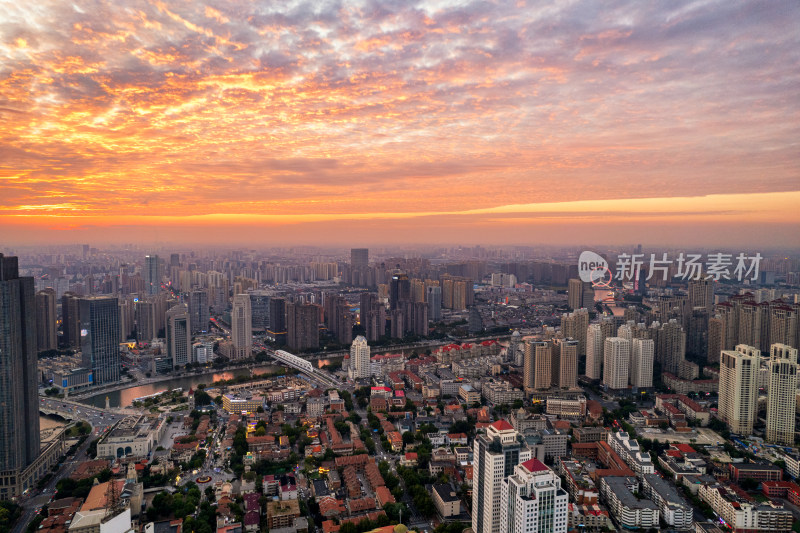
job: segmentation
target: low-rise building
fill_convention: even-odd
[[[793,517],[791,512],[780,505],[770,502],[755,504],[731,487],[716,483],[700,486],[698,493],[699,497],[708,504],[727,526],[733,529],[735,533],[748,533],[754,531],[765,532],[787,532],[791,530]]]
[[[659,510],[657,505],[649,499],[640,499],[631,491],[630,486],[639,486],[635,478],[615,477],[603,477],[601,481],[601,494],[608,507],[611,514],[619,525],[625,529],[646,529],[659,527]]]
[[[666,481],[658,474],[646,474],[642,476],[642,491],[646,495],[659,507],[660,517],[670,526],[676,529],[688,529],[692,526],[693,520],[693,509],[677,491],[673,484]]]
[[[146,457],[157,447],[159,442],[164,435],[167,426],[166,419],[142,415],[131,415],[122,420],[110,431],[103,436],[97,445],[97,458],[119,458],[128,456],[141,457]]]
[[[546,401],[546,413],[564,418],[577,419],[585,417],[586,413],[586,398],[581,396],[573,398],[553,397],[548,397]]]
[[[650,456],[647,452],[642,452],[637,441],[630,438],[627,432],[620,431],[608,434],[608,442],[612,448],[638,476],[654,473],[654,466]]]
[[[459,515],[461,512],[461,503],[454,488],[449,484],[434,484],[432,494],[435,506],[441,517],[446,519],[450,517]]]
[[[476,390],[469,384],[463,384],[459,386],[458,392],[459,398],[465,403],[469,405],[476,403],[480,403],[480,393]]]
[[[482,395],[490,404],[497,405],[506,405],[523,400],[524,395],[522,390],[514,387],[506,381],[494,380],[490,380],[483,383],[482,390]]]

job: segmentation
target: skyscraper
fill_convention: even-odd
[[[580,279],[573,278],[568,281],[568,306],[573,311],[581,308],[594,309],[594,291],[591,283],[584,282]]]
[[[19,277],[17,257],[0,255],[0,501],[19,496],[36,481],[29,476],[23,475],[25,469],[35,461],[40,452],[38,382],[34,298],[34,281],[32,277]]]
[[[537,389],[550,387],[550,381],[552,377],[551,370],[551,355],[549,342],[531,339],[525,339],[524,344],[523,369],[523,387],[526,393],[530,393]]]
[[[166,329],[167,351],[168,356],[172,361],[173,368],[182,367],[193,361],[193,354],[191,340],[191,323],[189,310],[186,304],[179,304],[166,311]]]
[[[533,532],[566,533],[568,517],[568,494],[561,486],[561,479],[558,475],[536,458],[532,458],[514,467],[513,475],[503,479],[501,484],[500,531],[510,533],[529,533]]]
[[[577,387],[577,370],[578,348],[578,341],[573,339],[558,339],[553,349],[553,353],[558,352],[558,366],[554,365],[553,372],[555,379],[553,385],[558,387],[567,389]]]
[[[766,441],[787,446],[794,446],[795,436],[796,395],[798,382],[797,367],[798,349],[782,344],[772,344],[770,351],[770,358],[768,362],[769,380],[767,412]]]
[[[369,263],[369,250],[366,248],[352,248],[351,251],[351,268],[366,268]]]
[[[614,390],[626,389],[628,387],[630,358],[630,341],[620,337],[611,337],[604,340],[604,355],[603,384],[608,388]]]
[[[384,305],[378,299],[377,293],[362,293],[360,297],[360,308],[359,312],[361,325],[365,330],[365,336],[368,341],[373,342],[380,340],[381,337],[385,335],[386,315]]]
[[[428,307],[428,316],[431,321],[437,322],[441,320],[442,316],[442,291],[440,286],[428,286],[426,289],[426,299]]]
[[[75,293],[69,292],[65,292],[62,296],[62,306],[61,306],[64,343],[68,348],[76,350],[80,348],[81,341],[80,330],[79,307],[79,298]]]
[[[567,314],[563,314],[561,318],[561,330],[564,338],[571,338],[578,341],[578,355],[583,357],[586,353],[587,335],[587,331],[589,324],[589,314],[587,309],[582,308]]]
[[[602,330],[600,324],[592,324],[588,327],[587,334],[587,339],[586,376],[591,379],[601,379],[602,375],[601,373],[602,367],[604,343],[604,339]]]
[[[688,289],[689,303],[692,308],[703,308],[709,311],[712,309],[714,300],[714,288],[713,281],[706,279],[702,279],[700,280],[690,280],[688,283]]]
[[[245,294],[236,294],[233,298],[231,316],[231,338],[233,346],[233,359],[244,359],[252,356],[252,314],[249,295]]]
[[[120,378],[120,359],[119,338],[120,332],[118,299],[114,297],[96,297],[81,298],[79,303],[80,309],[79,313],[81,322],[81,348],[84,366],[92,370],[93,381],[95,385],[100,385],[117,382]]]
[[[725,329],[725,321],[722,317],[716,316],[708,319],[708,331],[707,340],[708,344],[707,355],[707,361],[711,363],[719,361],[721,352],[723,350],[726,336]]]
[[[161,280],[162,279],[161,264],[158,255],[149,255],[145,257],[145,264],[143,273],[143,277],[145,285],[145,290],[147,294],[152,295],[158,294],[160,290]]]
[[[207,289],[196,289],[189,292],[188,305],[188,310],[192,333],[195,334],[209,331],[210,325],[210,311],[209,298]]]
[[[290,349],[296,350],[300,350],[319,347],[319,307],[312,304],[288,303],[286,307],[287,325],[287,344]]]
[[[54,350],[58,348],[56,329],[56,291],[49,287],[38,292],[35,297],[36,313],[37,349],[39,352],[47,350]]]
[[[654,343],[652,339],[634,338],[632,342],[630,373],[630,384],[634,387],[639,389],[652,387],[653,377]]]
[[[283,298],[276,298],[272,297],[269,303],[269,325],[267,331],[268,336],[272,337],[275,342],[282,345],[286,343],[287,330],[286,323],[286,300]]]
[[[258,331],[265,332],[268,330],[270,322],[270,301],[272,293],[268,291],[251,291],[249,294],[251,302],[252,320],[252,328],[254,332]]]
[[[760,365],[760,351],[753,347],[741,344],[733,351],[725,350],[721,351],[718,412],[719,417],[729,425],[731,432],[743,435],[751,435],[757,412],[758,384],[758,376]]]
[[[531,457],[531,450],[522,443],[518,432],[505,420],[499,420],[487,427],[486,434],[477,435],[474,442],[473,494],[472,503],[472,528],[475,533],[499,533],[506,530],[501,529],[501,516],[504,503],[501,499],[503,479],[511,475],[518,464],[528,461]]]
[[[410,283],[407,274],[397,273],[392,276],[390,282],[389,291],[389,298],[390,310],[400,309],[404,309],[405,303],[411,301]]]
[[[371,374],[370,359],[370,348],[365,337],[359,335],[352,343],[350,351],[350,364],[348,371],[350,379],[356,379],[369,378]]]

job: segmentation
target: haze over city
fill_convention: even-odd
[[[800,6],[795,2],[589,2],[545,4],[330,2],[260,5],[246,2],[6,2],[0,33],[0,229],[8,243],[150,241],[304,244],[401,243],[541,243],[646,242],[670,244],[796,245],[800,194],[799,106]]]

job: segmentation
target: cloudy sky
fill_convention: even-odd
[[[301,2],[102,0],[0,2],[0,232],[8,242],[58,242],[185,239],[190,241],[304,243],[452,242],[457,243],[616,242],[797,245],[800,220],[800,4],[797,0],[658,2],[324,1]]]

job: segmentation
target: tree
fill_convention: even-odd
[[[212,401],[210,395],[203,390],[199,389],[195,391],[194,396],[195,406],[202,406],[209,405]]]
[[[743,490],[750,491],[755,490],[759,487],[759,482],[752,478],[745,478],[739,483]]]

